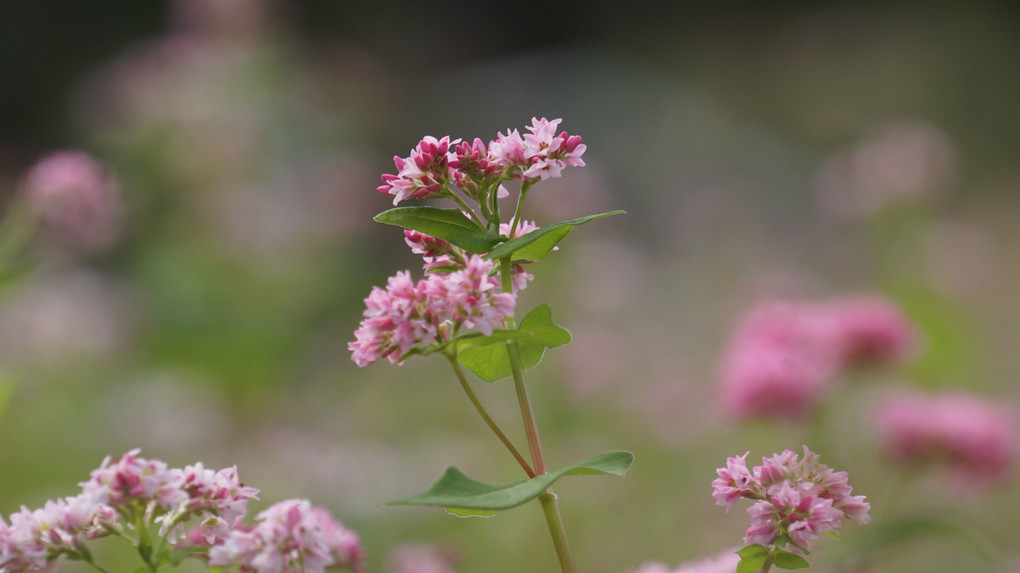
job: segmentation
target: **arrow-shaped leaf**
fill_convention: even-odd
[[[382,212],[374,218],[377,222],[394,225],[422,232],[431,236],[443,239],[471,253],[481,254],[489,251],[503,240],[501,236],[487,234],[458,209],[444,209],[426,206],[416,206],[414,207],[398,207]]]
[[[537,497],[563,476],[570,475],[607,475],[624,476],[633,461],[633,453],[625,451],[611,451],[599,454],[554,472],[541,475],[525,481],[506,483],[484,483],[468,477],[452,466],[425,492],[405,499],[387,503],[386,506],[399,505],[415,505],[445,507],[451,513],[458,516],[491,515],[497,511],[509,509],[523,504]]]
[[[552,322],[549,305],[543,304],[531,311],[521,322],[518,332],[525,334],[518,342],[524,369],[532,368],[540,362],[547,348],[552,348],[570,342],[571,338],[569,331]],[[512,372],[506,346],[499,344],[491,344],[483,345],[475,344],[458,351],[458,360],[462,365],[487,382],[493,382],[510,376]]]
[[[536,261],[544,258],[573,228],[598,219],[625,212],[621,210],[615,211],[578,218],[545,226],[526,234],[504,242],[489,252],[487,257],[494,260],[509,256],[515,259],[520,259]]]

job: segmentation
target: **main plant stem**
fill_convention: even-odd
[[[517,339],[511,339],[506,342],[509,360],[534,468],[538,475],[548,473],[525,379],[519,344]],[[551,488],[542,493],[539,497],[558,559],[563,573],[577,573],[577,568],[568,542],[564,525],[558,507],[558,498]],[[512,293],[512,262],[509,256],[500,259],[503,291]],[[514,317],[507,317],[506,322],[507,329],[517,329]]]

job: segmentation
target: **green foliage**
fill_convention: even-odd
[[[474,480],[452,466],[425,492],[402,500],[391,502],[384,505],[416,505],[444,507],[449,513],[460,516],[490,516],[501,510],[511,509],[538,497],[560,478],[569,475],[607,475],[624,476],[633,461],[633,453],[625,451],[611,451],[599,454],[551,473],[541,475],[528,480],[508,483],[487,483]]]
[[[515,259],[530,260],[535,261],[543,259],[573,228],[598,219],[625,212],[621,210],[582,217],[545,226],[519,237],[506,241],[490,251],[486,257],[494,260],[509,256]]]
[[[736,553],[742,558],[737,567],[736,573],[756,573],[764,566],[769,554],[768,550],[763,546],[759,544],[753,544],[744,547]]]
[[[806,568],[810,565],[803,556],[783,550],[778,550],[773,556],[773,562],[775,566],[784,569],[797,569]]]
[[[571,342],[570,332],[551,321],[551,310],[547,304],[542,304],[530,312],[521,322],[518,332],[526,335],[518,338],[523,368],[527,369],[536,366],[541,360],[547,348],[552,348]],[[458,360],[462,365],[487,382],[494,382],[510,376],[512,372],[509,357],[505,346],[492,342],[501,342],[507,338],[507,334],[500,334],[496,331],[487,344],[475,336],[467,340],[469,345],[458,350]]]
[[[458,209],[446,209],[424,206],[417,207],[398,207],[385,211],[374,218],[375,221],[418,231],[447,241],[471,253],[480,254],[488,252],[505,238],[501,236],[489,234],[481,229]]]

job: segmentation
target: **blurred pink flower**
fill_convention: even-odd
[[[814,302],[771,302],[760,304],[747,315],[733,336],[722,368],[721,394],[724,410],[739,418],[756,417],[801,420],[816,406],[829,382],[848,368],[901,361],[912,354],[916,346],[917,335],[913,327],[892,302],[873,296],[854,296]]]
[[[739,418],[758,417],[800,420],[817,404],[829,379],[837,372],[838,364],[837,356],[830,345],[826,344],[827,321],[814,305],[773,302],[760,305],[751,311],[737,329],[724,360],[721,381],[721,396],[723,408],[726,412]]]
[[[911,355],[917,346],[917,334],[913,326],[891,302],[877,297],[857,296],[830,301],[828,310],[831,314],[833,342],[844,367],[901,361]]]
[[[680,564],[674,569],[661,562],[651,562],[643,564],[631,573],[733,573],[736,569],[740,559],[735,549],[727,549],[713,556]]]
[[[392,573],[455,573],[455,566],[457,559],[456,554],[448,548],[424,543],[406,543],[399,546],[391,552],[387,560],[387,572]]]
[[[911,391],[887,398],[876,407],[874,419],[879,438],[886,453],[893,460],[903,463],[917,463],[925,461],[941,461],[946,463],[964,483],[1001,482],[1009,477],[1017,454],[1018,434],[1016,412],[1003,404],[982,399],[960,392],[929,394]]]
[[[118,222],[119,202],[117,181],[94,158],[80,151],[65,150],[53,153],[40,160],[24,175],[19,184],[19,189],[31,207],[66,246],[73,251],[88,253],[100,251],[112,245],[119,233]]]

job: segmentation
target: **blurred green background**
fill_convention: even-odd
[[[1020,11],[1013,3],[736,3],[566,2],[531,6],[477,3],[179,0],[172,2],[8,2],[0,7],[0,182],[8,198],[25,169],[52,149],[83,148],[117,174],[123,203],[122,232],[116,246],[99,253],[79,254],[41,235],[25,258],[33,268],[5,288],[0,306],[0,367],[9,395],[0,419],[0,515],[72,493],[104,457],[136,448],[174,465],[238,466],[243,481],[261,489],[263,504],[301,496],[328,507],[364,538],[370,571],[383,571],[387,553],[404,541],[438,542],[460,552],[460,572],[554,571],[555,558],[536,503],[486,520],[459,520],[434,509],[376,507],[424,489],[451,463],[481,480],[515,480],[519,471],[477,418],[442,360],[415,358],[400,368],[382,364],[358,370],[346,350],[369,290],[399,269],[419,269],[397,229],[370,220],[391,203],[374,188],[423,135],[489,139],[538,117],[558,118],[587,144],[586,167],[535,189],[527,215],[541,224],[616,208],[629,213],[576,229],[552,257],[533,268],[536,280],[521,298],[525,309],[547,301],[575,342],[551,353],[529,376],[544,444],[553,467],[608,449],[632,449],[638,459],[626,479],[573,478],[558,485],[566,527],[583,571],[623,572],[651,559],[674,564],[738,545],[748,522],[742,507],[727,514],[713,505],[709,483],[726,457],[751,450],[751,459],[805,443],[803,427],[727,422],[715,406],[715,376],[728,336],[739,317],[763,297],[814,298],[868,291],[896,300],[923,333],[924,351],[910,366],[842,386],[834,398],[822,460],[851,473],[851,483],[879,509],[895,478],[878,454],[866,420],[869,405],[890,387],[961,388],[1017,406],[1020,359],[1020,68]],[[1020,507],[1016,482],[994,490],[961,493],[945,480],[930,479],[908,489],[895,511],[935,510],[958,518],[1020,568],[1012,532]],[[925,537],[872,553],[860,572],[986,570],[988,563],[965,542]],[[497,419],[523,444],[510,384],[476,385]],[[817,570],[827,570],[825,552],[857,535],[853,525],[842,542],[821,542]],[[116,564],[117,544],[101,544]]]

